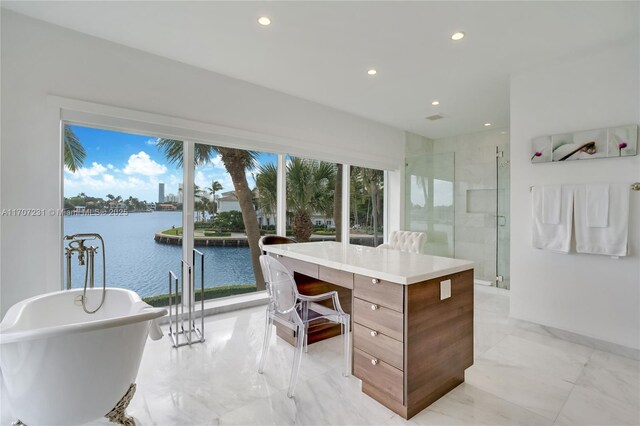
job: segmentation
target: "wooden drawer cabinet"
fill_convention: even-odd
[[[319,265],[319,279],[336,285],[350,289],[353,289],[353,282],[354,278],[352,273]]]
[[[313,278],[318,279],[319,273],[319,266],[315,264],[279,255],[275,255],[276,259],[282,263],[289,271],[299,273]]]
[[[354,298],[353,305],[353,321],[386,335],[396,340],[400,341],[404,341],[404,317],[402,313],[386,308],[374,303],[356,298]]]
[[[404,286],[370,277],[354,274],[354,297],[360,298],[399,312],[404,312]]]
[[[347,312],[351,306],[353,340],[353,374],[362,380],[362,391],[406,419],[410,418],[464,381],[465,369],[473,364],[473,325],[474,292],[473,268],[406,285],[381,280],[371,277],[285,257],[277,257],[290,270],[297,273],[296,280],[301,294],[315,294],[332,290],[339,291],[341,303]],[[333,329],[309,334],[309,342],[340,334],[340,326]],[[441,300],[441,282],[445,280],[451,280],[451,296]],[[367,268],[373,276],[379,269]],[[311,257],[307,249],[305,258]]]
[[[403,343],[374,330],[354,322],[353,330],[354,347],[363,351],[387,363],[400,370],[404,370],[403,362],[404,358],[404,354]]]
[[[367,353],[354,347],[354,375],[362,380],[375,387],[386,394],[392,399],[402,404],[403,402],[403,380],[404,382],[403,372]]]

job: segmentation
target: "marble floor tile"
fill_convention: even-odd
[[[474,315],[475,325],[475,364],[466,371],[466,382],[408,421],[403,419],[361,392],[361,383],[356,377],[342,377],[342,345],[339,337],[311,345],[303,360],[295,397],[291,399],[285,396],[295,350],[273,333],[264,374],[258,374],[257,369],[264,334],[265,306],[209,316],[205,321],[205,343],[174,350],[166,337],[159,341],[148,341],[137,378],[137,391],[128,410],[139,426],[208,425],[498,425],[623,425],[640,424],[640,362],[595,349],[591,346],[573,343],[539,325],[509,318],[509,292],[497,288],[476,286]],[[0,396],[0,425],[9,425],[13,419],[4,390]],[[112,424],[104,419],[92,422],[89,426],[104,426]]]
[[[391,419],[395,414],[360,391],[360,381],[353,376],[344,377],[336,372],[331,372],[298,384],[294,398],[287,398],[285,390],[269,397],[245,406],[221,416],[216,424],[223,425],[372,425],[381,424]]]
[[[557,378],[550,374],[545,374],[536,369],[527,368],[501,363],[501,362],[480,357],[475,362],[473,366],[467,369],[465,375],[466,383],[527,409],[548,419],[555,419],[573,387],[573,383]]]
[[[560,425],[578,424],[589,425],[640,425],[640,362],[609,353],[596,350],[590,358],[556,421]]]
[[[391,420],[387,425],[440,425],[444,426],[453,425],[485,425],[489,426],[510,425],[552,425],[551,420],[475,387],[467,383],[463,383],[455,389],[412,418],[408,422],[398,416]]]
[[[575,383],[593,350],[584,346],[561,341],[557,339],[535,334],[537,340],[533,340],[510,334],[493,347],[483,354],[482,358],[493,361],[501,365],[530,370],[535,373],[553,376],[554,378],[566,381],[570,383]]]

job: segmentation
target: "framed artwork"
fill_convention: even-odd
[[[536,163],[570,161],[599,158],[620,157],[637,155],[638,125],[633,125],[592,130],[538,137],[532,140],[531,162]]]

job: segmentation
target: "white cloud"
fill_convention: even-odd
[[[226,168],[222,160],[220,155],[218,155],[212,159],[211,162],[215,168],[219,168],[225,170],[226,172]]]
[[[144,143],[147,145],[152,146],[156,146],[159,139],[157,138],[151,138],[153,139],[149,139]]]
[[[113,164],[108,164],[107,167],[108,169],[113,170],[114,168]]]
[[[149,155],[143,151],[141,151],[137,154],[132,154],[129,158],[127,164],[123,170],[124,174],[139,174],[149,176],[163,174],[167,171],[167,167],[158,163],[151,159]]]
[[[74,172],[71,171],[65,167],[65,172],[71,175],[75,178],[78,178],[90,176],[96,176],[101,174],[105,172],[107,168],[97,162],[93,162],[90,168],[83,167],[78,169]]]
[[[194,180],[196,185],[197,185],[202,189],[211,185],[211,181],[207,179],[202,171],[197,171],[195,174]]]

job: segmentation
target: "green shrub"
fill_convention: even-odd
[[[162,231],[161,233],[167,235],[179,236],[182,235],[182,227],[178,227],[174,228]]]
[[[208,237],[229,237],[231,234],[228,232],[213,230],[209,231],[204,231],[204,235]]]
[[[245,285],[231,285],[208,288],[204,288],[204,300],[207,300],[236,295],[250,293],[256,291],[256,285],[247,284]],[[163,294],[144,298],[142,300],[154,307],[161,307],[168,306],[169,302],[169,294]],[[199,289],[195,291],[195,301],[201,301],[200,295],[202,293]],[[172,302],[174,303],[180,303],[181,300],[180,296],[176,302],[174,294]]]

